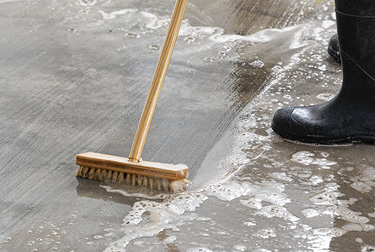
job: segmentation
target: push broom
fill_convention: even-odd
[[[173,12],[164,44],[156,68],[143,110],[128,158],[96,153],[90,152],[76,155],[76,164],[81,166],[75,176],[90,179],[116,183],[125,183],[134,186],[141,186],[153,189],[176,192],[184,189],[187,183],[186,177],[189,169],[185,166],[143,161],[141,157],[148,133],[169,64],[176,42],[186,8],[188,0],[177,0]]]

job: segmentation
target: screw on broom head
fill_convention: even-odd
[[[122,183],[133,186],[140,186],[168,192],[177,192],[183,190],[189,182],[186,178],[188,169],[186,166],[174,165],[143,161],[137,162],[131,162],[126,158],[89,152],[89,153],[78,154],[76,157],[76,163],[81,166],[75,176],[105,182]]]

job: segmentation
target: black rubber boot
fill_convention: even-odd
[[[339,46],[338,35],[336,34],[332,36],[329,43],[328,48],[327,50],[329,55],[336,61],[339,63],[341,63],[341,59],[340,55]]]
[[[359,141],[368,142],[375,142],[375,21],[375,0],[336,0],[337,25],[340,48],[341,59],[343,68],[343,82],[342,87],[338,95],[328,102],[316,106],[282,108],[275,113],[272,123],[272,129],[278,134],[287,139],[310,143],[327,144],[339,144]]]

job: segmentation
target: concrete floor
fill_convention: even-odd
[[[270,131],[270,120],[275,110],[282,106],[316,103],[324,101],[339,90],[341,81],[341,68],[326,55],[327,40],[335,31],[332,1],[254,0],[190,1],[143,156],[144,160],[187,164],[190,168],[191,187],[187,192],[177,195],[161,195],[142,190],[75,178],[75,154],[90,151],[123,156],[128,154],[137,123],[165,34],[174,1],[117,1],[113,0],[35,1],[0,0],[0,185],[0,251],[202,251],[374,251],[374,190],[373,145],[361,145],[334,147],[308,146],[284,141]]]

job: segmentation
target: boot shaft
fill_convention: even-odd
[[[336,9],[337,11],[351,15],[368,16],[375,16],[375,1],[373,0],[337,0],[335,1]]]
[[[367,89],[370,82],[374,85],[375,75],[375,0],[336,0],[337,26],[344,77],[344,81],[343,85],[345,86],[348,81],[352,84],[357,83],[356,87],[361,89],[361,85],[365,85],[362,88]],[[363,83],[364,78],[368,80]],[[365,77],[367,74],[368,78]]]

